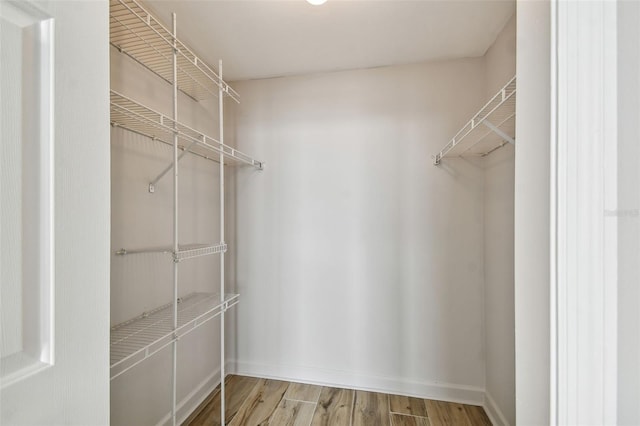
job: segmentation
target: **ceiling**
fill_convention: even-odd
[[[483,56],[515,10],[515,1],[509,0],[490,1],[482,0],[453,1],[449,0],[329,0],[322,6],[312,6],[304,0],[148,0],[144,3],[165,23],[170,22],[171,12],[176,12],[178,36],[206,61],[217,68],[218,59],[224,59],[224,80],[232,81],[412,63],[435,60]]]

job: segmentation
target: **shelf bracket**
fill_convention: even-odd
[[[155,193],[155,187],[159,180],[167,174],[173,168],[173,164],[169,164],[154,180],[149,183],[149,193]],[[178,156],[178,162],[189,152],[192,147],[197,142],[193,141],[187,147],[183,149],[182,153]]]
[[[511,143],[509,144],[515,145],[515,140],[512,138],[507,134],[492,123],[485,119],[481,123],[487,127],[499,136],[506,142]]]

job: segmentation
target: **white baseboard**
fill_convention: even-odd
[[[176,414],[177,424],[182,424],[191,414],[211,393],[220,383],[220,370],[219,368],[201,382],[187,396],[177,403],[177,412]],[[165,426],[171,424],[171,413],[169,412],[158,422],[156,426]],[[225,365],[226,374],[230,374],[234,372],[229,369],[234,367],[234,363],[228,361]]]
[[[488,391],[485,391],[485,398],[483,406],[487,414],[493,425],[498,426],[510,426],[504,415]]]
[[[356,373],[346,371],[289,366],[262,364],[238,361],[234,364],[230,363],[228,372],[237,374],[265,378],[335,387],[389,393],[452,402],[483,406],[485,402],[485,394],[484,389],[477,387],[435,382],[418,382],[407,379],[376,376]]]

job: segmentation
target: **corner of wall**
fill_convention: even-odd
[[[484,306],[485,390],[486,394],[484,406],[493,423],[503,425],[515,424],[515,342],[514,293],[514,178],[515,148],[508,144],[484,158],[484,209],[483,213],[484,255]],[[487,98],[491,97],[516,74],[516,17],[514,13],[485,55],[485,85]]]
[[[504,414],[494,400],[489,392],[485,390],[485,398],[484,402],[483,407],[491,422],[495,426],[510,426],[509,422],[506,418]]]
[[[551,2],[546,0],[533,2],[519,0],[517,10],[517,34],[518,54],[517,58],[518,96],[516,123],[518,131],[515,182],[514,222],[515,226],[514,254],[515,258],[515,321],[517,326],[516,353],[516,410],[518,424],[548,424],[550,417],[550,317],[550,290],[549,286],[550,266],[550,151],[551,64]]]

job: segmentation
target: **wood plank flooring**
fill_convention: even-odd
[[[433,426],[457,425],[472,426],[491,426],[491,422],[482,407],[402,396],[334,388],[233,375],[226,377],[226,423],[232,426]],[[220,426],[220,396],[218,387],[185,422],[183,426]]]

